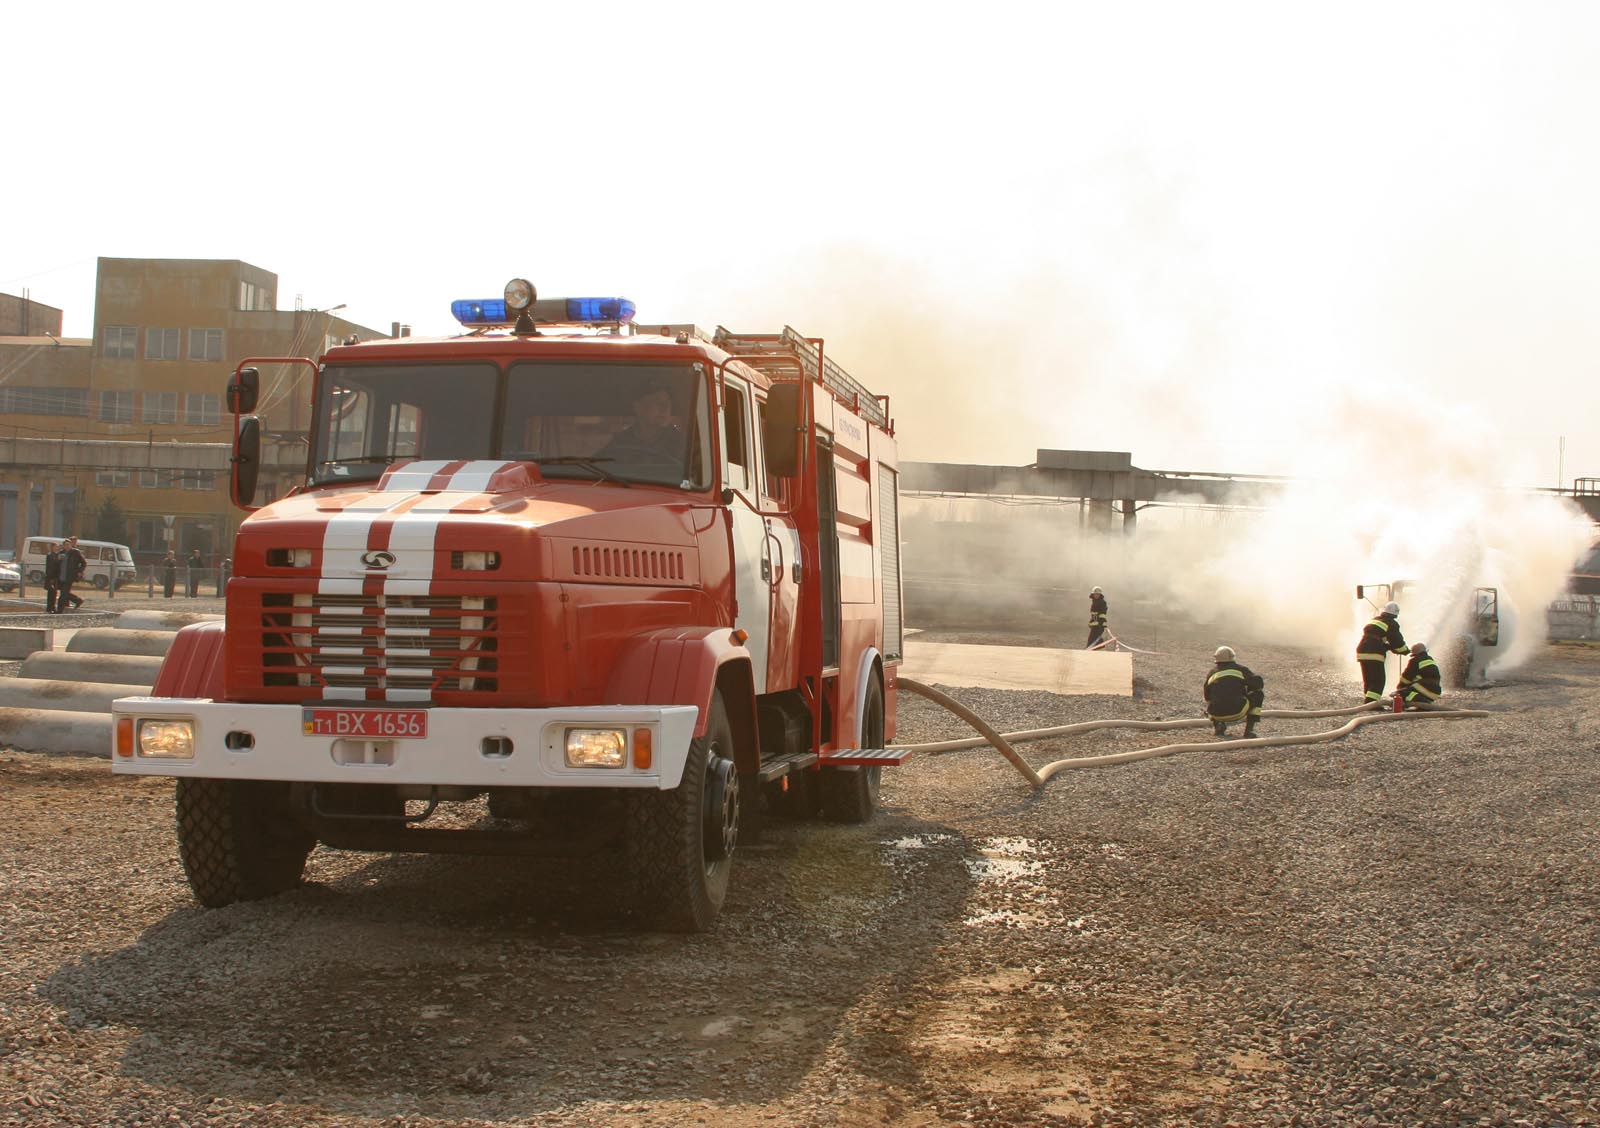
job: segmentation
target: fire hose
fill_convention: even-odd
[[[1066,770],[1107,766],[1195,751],[1313,744],[1342,739],[1364,724],[1421,719],[1451,719],[1490,716],[1489,711],[1434,707],[1413,712],[1374,712],[1375,708],[1386,708],[1386,702],[1368,703],[1346,708],[1315,710],[1263,710],[1262,718],[1316,718],[1349,716],[1347,723],[1325,732],[1234,740],[1180,743],[1110,754],[1057,760],[1035,770],[1016,750],[1013,744],[1106,729],[1131,729],[1139,731],[1163,731],[1207,726],[1212,722],[1206,718],[1147,721],[1107,719],[1002,734],[953,697],[920,682],[901,676],[896,685],[943,707],[978,730],[980,737],[898,746],[905,751],[933,753],[991,745],[1001,753],[1035,789],[1040,788],[1052,777]]]

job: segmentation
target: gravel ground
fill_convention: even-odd
[[[175,857],[168,781],[112,777],[103,761],[0,752],[0,788],[12,826],[0,846],[0,1125],[783,1125],[1600,1125],[1599,650],[1553,646],[1501,686],[1450,698],[1496,711],[1492,718],[1374,725],[1335,745],[1210,751],[1062,775],[1037,795],[991,750],[924,756],[885,774],[883,813],[867,827],[771,822],[761,843],[741,850],[728,906],[714,933],[687,937],[633,933],[620,923],[606,895],[607,864],[314,852],[303,889],[268,901],[209,912],[193,905]],[[1172,653],[1136,657],[1133,699],[955,690],[1005,731],[1105,716],[1163,719],[1192,714],[1211,644],[1163,639]],[[1353,704],[1357,672],[1288,649],[1253,646],[1240,657],[1268,678],[1269,709]],[[1033,762],[1168,742],[1167,736],[1098,735],[1025,747]],[[902,740],[966,735],[931,704],[901,697]],[[1334,727],[1336,722],[1269,721],[1263,734]]]

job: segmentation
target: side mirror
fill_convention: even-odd
[[[801,461],[803,426],[803,402],[801,398],[806,386],[801,383],[779,383],[770,387],[762,424],[763,440],[768,471],[775,476],[789,478],[799,473]]]
[[[245,509],[252,508],[260,466],[261,438],[260,417],[249,415],[241,419],[231,460],[230,477],[230,493],[235,506]]]
[[[237,370],[227,385],[226,398],[230,412],[236,415],[246,415],[256,410],[259,394],[260,378],[258,369],[251,367]]]

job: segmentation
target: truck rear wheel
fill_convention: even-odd
[[[881,767],[824,767],[820,773],[821,803],[825,817],[834,821],[850,823],[864,823],[871,819],[877,807],[881,772]],[[869,682],[863,706],[862,749],[883,748],[885,736],[885,715],[883,691],[875,676]]]
[[[206,907],[220,907],[242,900],[257,900],[297,887],[316,839],[295,823],[288,808],[289,785],[270,781],[199,779],[178,779],[176,787],[177,834],[180,859],[195,897]]]
[[[719,691],[713,695],[705,736],[693,740],[679,787],[670,791],[642,791],[629,793],[627,847],[637,910],[650,927],[677,932],[703,931],[711,926],[725,901],[732,858],[738,838],[740,814],[739,776],[735,766],[732,729]]]

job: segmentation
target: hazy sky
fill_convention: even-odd
[[[1600,4],[885,4],[844,4],[413,5],[408,3],[17,5],[7,13],[10,142],[0,288],[65,309],[67,335],[90,334],[96,256],[239,258],[279,274],[281,307],[346,305],[353,321],[447,334],[452,298],[497,296],[507,277],[527,275],[545,296],[620,293],[637,301],[641,317],[759,331],[786,323],[828,340],[831,354],[869,386],[890,394],[908,458],[1025,464],[1039,446],[1129,450],[1147,468],[1289,473],[1310,447],[1327,454],[1377,412],[1437,429],[1436,404],[1513,483],[1555,485],[1559,436],[1566,436],[1565,479],[1600,473]],[[1375,490],[1404,480],[1405,443],[1372,469]]]

